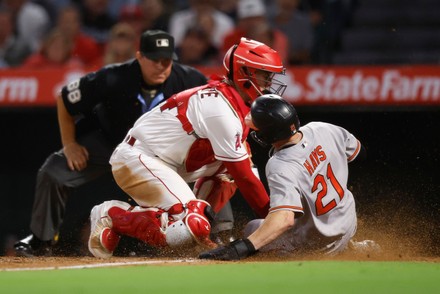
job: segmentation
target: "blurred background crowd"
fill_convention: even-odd
[[[286,64],[328,63],[330,60],[326,53],[336,49],[340,29],[348,25],[349,19],[355,6],[356,0],[338,0],[334,1],[316,0],[157,0],[2,0],[0,14],[0,54],[2,67],[16,67],[35,68],[65,66],[89,66],[98,67],[108,63],[124,61],[134,56],[140,33],[148,29],[159,29],[167,31],[175,37],[177,50],[182,63],[194,65],[219,65],[226,50],[243,36],[261,41],[275,48],[282,56]]]
[[[124,61],[134,56],[140,33],[147,29],[160,29],[170,32],[175,38],[177,51],[181,62],[192,65],[219,65],[226,50],[243,36],[249,37],[266,43],[278,51],[287,65],[310,64],[332,64],[332,56],[339,48],[341,31],[350,25],[352,15],[358,4],[358,0],[0,0],[0,68],[18,67],[23,68],[42,68],[66,66],[86,66],[99,67],[106,64]]]
[[[110,63],[124,61],[134,56],[140,33],[147,29],[160,29],[170,32],[175,38],[180,62],[192,65],[219,65],[226,50],[242,36],[252,38],[268,44],[279,52],[287,65],[330,64],[429,64],[440,62],[440,19],[438,15],[440,0],[420,0],[417,5],[411,0],[230,0],[0,0],[0,68],[17,67],[36,68],[66,66],[89,66],[98,67]]]

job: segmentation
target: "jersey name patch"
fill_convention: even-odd
[[[200,94],[200,98],[202,99],[206,97],[215,96],[213,97],[218,97],[219,94],[216,89],[212,88],[209,88],[202,90]]]
[[[303,164],[304,166],[307,170],[310,176],[311,176],[321,162],[322,162],[327,158],[325,153],[322,149],[322,145],[318,145],[309,155],[309,159],[304,162]]]

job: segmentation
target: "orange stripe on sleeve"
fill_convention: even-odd
[[[269,213],[270,212],[277,210],[292,210],[298,212],[303,212],[303,208],[302,207],[294,206],[282,205],[284,206],[277,206],[269,209]]]
[[[353,154],[349,157],[348,157],[347,161],[350,162],[355,159],[357,155],[358,155],[360,151],[361,145],[358,139],[357,141],[357,145],[356,149]]]

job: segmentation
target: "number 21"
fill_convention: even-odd
[[[315,207],[317,215],[318,216],[322,215],[328,212],[333,209],[337,205],[335,199],[332,199],[328,204],[324,205],[322,201],[325,196],[327,195],[328,191],[327,178],[330,182],[333,187],[336,191],[338,195],[340,200],[342,200],[344,196],[344,191],[336,178],[334,174],[330,162],[327,167],[326,178],[322,174],[317,174],[314,180],[312,189],[312,193],[316,192],[320,184],[322,189],[318,192],[316,201],[315,202]]]

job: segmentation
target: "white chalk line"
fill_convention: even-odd
[[[34,271],[57,270],[83,269],[95,268],[114,267],[122,266],[143,265],[163,264],[172,263],[190,263],[199,262],[199,260],[193,259],[181,259],[177,260],[156,260],[140,261],[124,262],[104,263],[90,264],[86,264],[67,266],[61,266],[39,267],[12,268],[0,269],[0,271],[12,272],[15,271]]]

